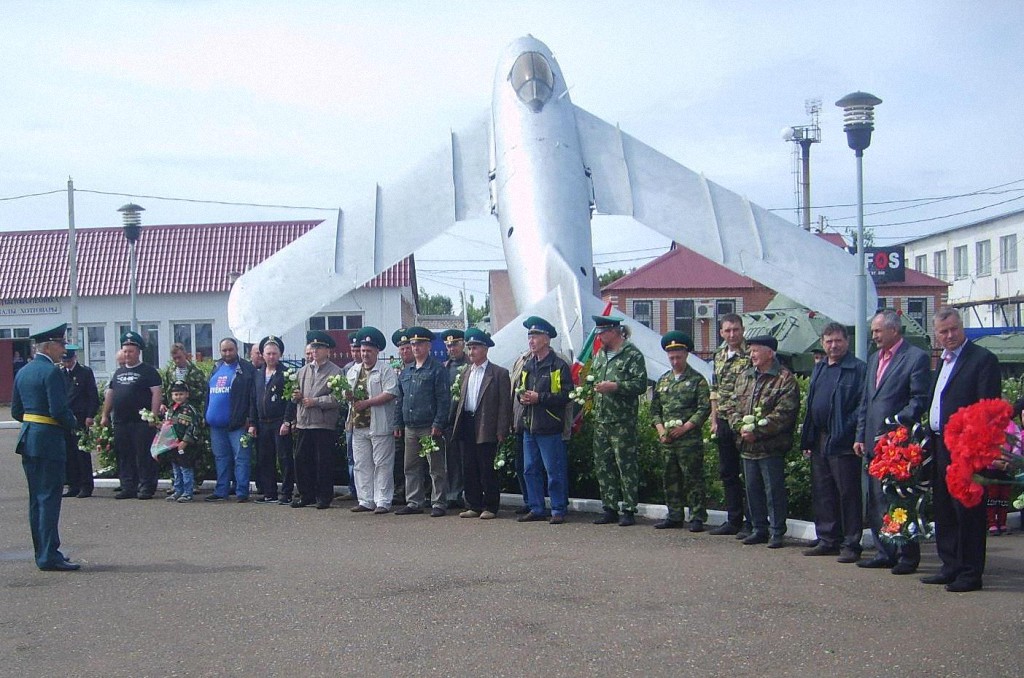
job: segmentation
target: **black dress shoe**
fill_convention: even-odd
[[[859,562],[861,556],[859,551],[852,549],[842,548],[836,562],[847,564]]]
[[[769,539],[768,535],[763,533],[753,532],[744,538],[741,543],[745,545],[755,545],[768,543]]]
[[[43,571],[76,571],[80,569],[81,564],[63,560],[62,560],[61,561],[45,566],[38,568]]]
[[[895,566],[893,563],[883,558],[874,558],[870,560],[863,560],[856,563],[857,567],[868,569],[889,569]]]
[[[517,522],[531,522],[542,521],[548,518],[542,514],[535,513],[531,512],[527,512],[527,513],[517,518]]]
[[[618,521],[618,512],[610,509],[605,508],[601,516],[593,521],[594,525],[613,524]]]
[[[621,515],[618,522],[618,526],[631,526],[635,525],[635,521],[634,514],[628,511],[624,511]]]
[[[151,492],[140,492],[137,496],[137,500],[149,500],[153,498],[154,494]]]
[[[329,501],[325,502],[321,501],[322,502],[317,502],[316,507],[318,510],[322,510],[329,509],[331,504]]]
[[[709,534],[714,536],[729,535],[736,535],[739,531],[740,527],[727,522],[710,530]]]
[[[936,574],[919,578],[922,583],[932,585],[944,585],[952,583],[952,579],[940,573],[941,574]]]
[[[692,533],[701,533],[705,531],[704,524],[702,520],[696,519],[690,520],[689,531]]]
[[[817,546],[802,551],[802,555],[807,556],[830,556],[834,555],[838,556],[841,550],[837,547],[831,547],[819,542]]]
[[[681,529],[683,526],[683,522],[674,520],[665,519],[654,524],[654,529]]]
[[[441,507],[432,507],[430,515],[432,517],[443,517],[447,515],[446,509]]]
[[[917,570],[917,566],[909,563],[899,562],[891,568],[891,573],[895,575],[906,575],[915,573]]]
[[[116,493],[113,497],[117,500],[136,498],[136,493],[132,492],[126,492],[122,490]]]
[[[782,535],[772,535],[768,541],[767,547],[770,549],[776,549],[783,548],[785,544],[784,539]]]
[[[945,590],[951,592],[968,592],[980,590],[982,589],[982,581],[973,581],[955,580],[945,586]]]
[[[530,512],[529,506],[524,505],[517,508],[514,513],[517,515],[524,515]]]
[[[356,505],[349,510],[354,513],[372,512],[374,510],[361,504]]]
[[[93,492],[90,488],[89,490],[82,490],[78,493],[77,497],[80,498],[87,498],[92,496]]]
[[[395,511],[395,515],[406,515],[423,514],[423,510],[409,505],[407,505]]]
[[[68,489],[62,494],[62,498],[77,497],[80,491],[77,487],[73,489]]]

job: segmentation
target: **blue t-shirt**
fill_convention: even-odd
[[[237,364],[231,364],[223,363],[211,375],[209,382],[209,396],[207,405],[206,418],[208,425],[212,427],[225,428],[229,426],[231,413],[231,402],[230,395],[231,387],[236,375]]]

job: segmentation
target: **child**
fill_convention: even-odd
[[[990,484],[985,486],[986,494],[987,518],[989,532],[990,536],[1000,536],[1007,531],[1006,524],[1008,511],[1014,494],[1010,482],[1012,478],[1008,472],[1009,467],[1008,463],[1002,460],[997,460],[981,474],[986,477],[999,481],[1005,484]],[[1007,454],[1022,455],[1021,440],[1021,429],[1015,422],[1020,418],[1022,401],[1017,402],[1011,420],[1006,429],[1008,442],[1004,449]]]
[[[173,476],[173,494],[167,497],[167,501],[176,501],[181,504],[193,501],[194,485],[194,450],[197,445],[197,426],[199,418],[195,410],[189,403],[189,388],[185,382],[179,380],[172,383],[170,389],[172,404],[165,416],[172,424],[175,436],[178,440],[177,448],[170,451]]]

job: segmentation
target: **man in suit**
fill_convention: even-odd
[[[68,386],[68,401],[77,422],[76,429],[65,432],[67,448],[66,481],[68,489],[63,496],[84,498],[92,496],[94,486],[91,451],[79,449],[78,433],[92,426],[99,407],[99,399],[96,380],[92,369],[78,362],[76,353],[77,347],[69,344],[62,358],[62,371]]]
[[[855,454],[872,458],[876,439],[887,429],[886,419],[895,417],[910,425],[917,422],[926,410],[929,396],[930,362],[927,353],[903,340],[901,319],[895,311],[887,308],[874,316],[871,323],[871,338],[878,348],[867,360],[867,371],[854,445]],[[916,571],[920,558],[920,546],[916,541],[900,546],[884,541],[880,534],[882,519],[888,508],[888,500],[883,493],[880,480],[867,476],[867,519],[877,550],[874,559],[856,562],[858,567],[871,568],[889,568],[894,575],[910,574]]]
[[[494,462],[498,447],[508,435],[511,428],[512,404],[511,380],[507,370],[488,361],[488,349],[495,344],[489,334],[476,328],[471,328],[465,331],[465,347],[469,354],[469,367],[460,374],[459,397],[455,406],[453,436],[461,441],[463,460],[465,495],[468,509],[460,514],[461,518],[493,519],[497,515],[500,499],[500,488]]]
[[[934,479],[933,484],[933,501],[936,531],[936,548],[942,564],[939,574],[922,578],[922,582],[929,584],[945,584],[947,592],[967,592],[981,589],[985,559],[987,522],[984,502],[970,509],[949,495],[946,480],[946,470],[950,463],[950,456],[942,434],[950,417],[960,409],[984,399],[1000,398],[1001,384],[998,360],[991,352],[967,340],[959,313],[953,308],[945,307],[937,311],[934,320],[934,333],[942,350],[942,359],[932,381],[932,398],[928,416],[932,437]]]
[[[80,565],[69,561],[60,551],[58,528],[67,451],[65,433],[75,429],[77,422],[68,402],[66,380],[56,366],[64,354],[67,324],[33,336],[36,346],[35,358],[16,374],[11,410],[13,417],[22,423],[16,447],[17,454],[21,455],[29,491],[29,518],[36,564],[39,569],[46,571],[72,571],[80,569]]]

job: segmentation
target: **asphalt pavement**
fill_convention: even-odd
[[[324,511],[255,504],[114,500],[112,489],[99,489],[92,498],[64,500],[61,529],[65,553],[84,566],[78,573],[39,572],[33,565],[26,515],[27,488],[14,447],[16,431],[0,429],[0,675],[151,676],[206,675],[523,676],[1017,676],[1023,655],[1024,536],[1016,533],[990,540],[984,591],[956,595],[907,577],[801,555],[796,540],[779,550],[742,545],[732,538],[652,529],[650,519],[628,528],[590,525],[593,515],[571,513],[565,525],[519,524],[507,510],[494,521],[350,513],[350,501]],[[938,571],[933,545],[927,545],[920,575]]]

